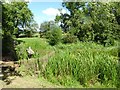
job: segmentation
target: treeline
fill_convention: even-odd
[[[64,32],[69,33],[72,35],[78,36],[76,37],[81,41],[91,41],[99,43],[105,45],[103,46],[109,45],[113,45],[115,40],[119,40],[120,36],[120,2],[67,2],[70,0],[66,0],[66,2],[63,2],[62,5],[64,7],[69,11],[69,13],[61,14],[60,16],[56,16],[56,21],[61,23],[61,25],[60,25]]]

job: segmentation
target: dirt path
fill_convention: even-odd
[[[17,77],[10,77],[13,79],[11,83],[8,85],[4,84],[6,83],[0,80],[0,89],[3,88],[61,88],[64,86],[58,86],[53,84],[42,78],[39,78],[39,79],[35,77],[29,76],[21,77],[15,76]]]
[[[41,78],[39,79],[35,77],[29,76],[22,77],[14,76],[12,77],[8,77],[11,78],[12,78],[12,82],[10,84],[6,85],[6,83],[0,80],[0,89],[3,88],[59,88],[62,86],[58,86],[51,83],[46,80]],[[43,62],[43,66],[45,62],[45,65],[48,61],[49,57],[53,56],[55,53],[56,52],[52,52],[48,54],[41,58],[40,61]],[[13,64],[15,63],[11,61],[7,62],[2,62],[1,60],[0,65],[1,65],[5,66],[4,65],[13,67],[17,64]],[[32,63],[36,61],[32,60],[29,60],[29,64],[31,62]]]

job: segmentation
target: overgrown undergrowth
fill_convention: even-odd
[[[48,46],[49,48],[50,49],[43,48],[43,50],[55,50],[55,55],[50,58],[49,58],[48,62],[44,68],[43,69],[42,64],[39,59],[35,60],[35,62],[31,65],[27,65],[30,66],[34,66],[32,67],[31,67],[29,73],[27,69],[27,74],[31,74],[32,76],[33,72],[35,75],[35,70],[39,71],[38,76],[43,77],[49,81],[59,85],[63,85],[67,87],[81,87],[81,85],[84,87],[92,87],[90,86],[97,87],[119,87],[119,80],[120,76],[118,72],[120,68],[119,64],[118,63],[118,47],[104,47],[95,43],[89,42],[78,42],[80,43],[72,44],[59,44],[55,46],[51,47],[47,44],[42,46],[33,45],[33,48],[40,50],[41,50],[41,47],[45,47]],[[26,45],[30,46],[28,44],[32,42],[27,41]],[[25,66],[21,68],[26,68],[26,67],[23,63],[23,66]],[[34,43],[33,41],[32,43]],[[33,44],[29,44],[31,45]]]
[[[80,43],[76,44],[60,45],[56,47],[56,54],[54,57],[50,58],[49,62],[47,65],[46,70],[44,73],[45,76],[43,76],[52,82],[61,84],[67,86],[75,84],[75,82],[80,84],[84,86],[94,85],[94,84],[99,82],[100,83],[107,86],[115,87],[117,84],[118,80],[117,80],[119,75],[117,73],[118,68],[117,66],[118,62],[117,55],[117,48],[115,51],[111,49],[109,51],[109,49],[102,46],[98,45],[94,43]],[[114,56],[113,54],[114,51]]]

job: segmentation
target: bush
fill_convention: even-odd
[[[49,44],[51,45],[55,45],[59,43],[61,41],[62,33],[61,29],[58,27],[55,26],[50,29],[52,30],[47,33],[47,36],[49,40]]]
[[[67,43],[73,43],[77,42],[78,38],[77,37],[73,35],[68,33],[69,34],[64,35],[62,39],[62,42],[66,44]]]
[[[18,60],[27,59],[28,57],[26,50],[25,44],[24,43],[20,43],[22,44],[17,45],[15,49],[16,49],[17,57],[18,55]]]

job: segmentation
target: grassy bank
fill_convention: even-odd
[[[20,38],[16,39],[20,42],[19,46],[18,44],[16,48],[18,56],[19,56],[19,59],[27,59],[28,58],[26,50],[28,47],[31,47],[32,49],[35,53],[36,54],[32,57],[35,58],[39,58],[43,56],[52,51],[53,51],[52,47],[46,42],[46,39],[36,38]]]

